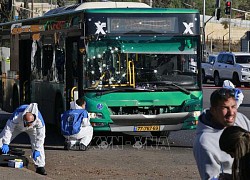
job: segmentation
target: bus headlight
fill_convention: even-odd
[[[194,111],[193,113],[193,117],[197,117],[200,116],[201,112],[202,111]]]
[[[88,113],[89,118],[94,118],[95,120],[95,118],[99,119],[103,119],[103,117],[102,113]]]

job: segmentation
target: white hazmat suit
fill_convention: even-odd
[[[33,160],[35,165],[38,167],[44,167],[45,165],[44,141],[45,139],[45,124],[41,114],[38,109],[38,107],[37,103],[32,103],[28,105],[22,105],[14,111],[14,112],[7,122],[5,127],[3,131],[1,132],[0,137],[0,147],[2,147],[4,143],[5,144],[9,145],[14,138],[18,135],[23,132],[25,132],[29,135],[32,149],[33,153],[35,150],[40,152],[40,156],[35,160]],[[35,115],[35,119],[31,126],[27,127],[24,126],[23,116],[27,113],[25,112],[29,112]]]
[[[92,139],[93,135],[93,128],[90,122],[90,120],[88,116],[87,118],[83,118],[81,126],[79,133],[72,135],[68,136],[64,136],[67,140],[68,144],[69,142],[71,147],[77,143],[78,141],[81,144],[85,145],[87,147],[90,143]],[[75,101],[71,101],[73,102],[70,102],[70,109],[83,109],[82,107],[77,105]]]
[[[234,84],[230,81],[229,80],[225,80],[223,83],[223,88],[234,89],[235,93],[235,98],[237,103],[237,107],[238,109],[241,104],[242,104],[244,97],[242,90],[238,89],[240,88],[235,88]]]

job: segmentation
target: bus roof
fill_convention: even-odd
[[[116,8],[151,8],[150,6],[144,3],[132,2],[86,2],[84,3],[71,5],[50,10],[43,15],[49,15],[67,12],[72,11],[77,11],[82,10],[91,9]]]
[[[150,6],[144,3],[134,2],[85,2],[87,3],[83,3],[75,9],[77,10],[86,9],[103,8],[151,8]]]
[[[171,14],[195,14],[199,13],[199,11],[195,9],[191,9],[175,8],[101,8],[97,9],[86,9],[85,12],[90,13],[126,13],[142,14],[143,13],[145,14],[150,13],[154,13]]]

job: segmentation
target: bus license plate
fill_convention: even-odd
[[[160,131],[160,126],[136,126],[135,129],[135,131]]]

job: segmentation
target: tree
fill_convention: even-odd
[[[29,13],[31,13],[27,10],[29,9],[28,5],[28,1],[26,0],[24,0],[24,5],[21,4],[20,7],[19,11],[18,9],[19,19],[25,19],[29,18]]]
[[[1,17],[0,22],[8,22],[11,18],[11,9],[8,8],[10,8],[9,5],[9,1],[5,0],[0,0],[1,3],[0,8],[0,13]]]
[[[60,8],[61,7],[65,6],[65,1],[63,0],[57,0],[57,4]]]

